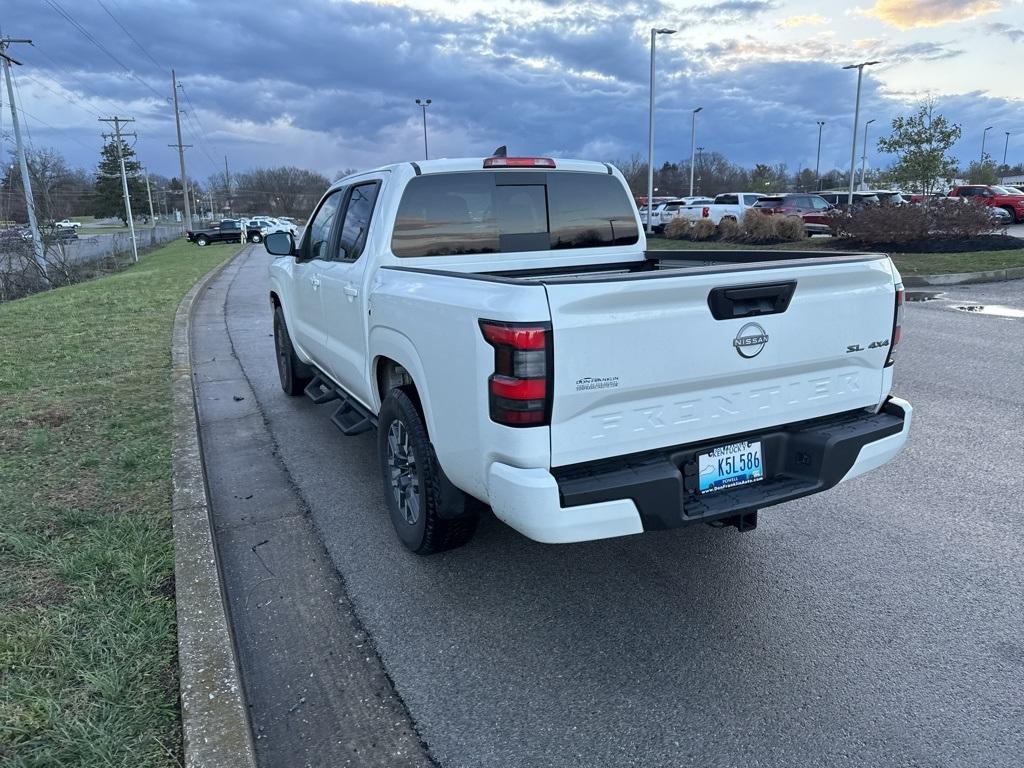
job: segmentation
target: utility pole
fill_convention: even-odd
[[[414,102],[421,107],[422,111],[423,136],[424,142],[424,158],[425,160],[429,159],[427,137],[426,108],[432,103],[431,99],[422,100],[418,98]]]
[[[116,146],[120,166],[123,192],[126,216],[129,227],[134,261],[138,263],[138,254],[133,216],[131,206],[125,164],[122,149],[122,134],[120,128],[122,123],[134,122],[134,118],[122,118],[115,116],[111,118],[99,118],[100,122],[113,123],[115,132],[113,136]],[[133,132],[126,135],[137,136]],[[105,138],[111,134],[104,134]]]
[[[156,225],[156,221],[154,213],[152,197],[148,173],[148,170],[144,171],[150,215],[150,220],[154,229]]]
[[[47,277],[47,268],[44,249],[36,215],[28,167],[23,144],[19,120],[15,103],[11,75],[11,63],[21,66],[21,63],[6,54],[7,47],[12,43],[21,43],[32,44],[31,39],[23,39],[1,38],[0,43],[0,56],[3,60],[3,64],[9,103],[15,135],[16,145],[26,203],[27,213],[33,244],[36,265],[43,276]]]
[[[694,168],[695,146],[695,122],[696,114],[702,110],[702,105],[692,110],[691,131],[691,146],[690,169],[690,179],[689,194],[692,198],[694,194]]]
[[[231,181],[229,172],[227,155],[224,156],[225,178],[225,195],[226,199],[225,202],[229,216],[232,212],[231,199],[230,191],[231,193]],[[211,208],[213,207],[212,200],[212,190],[210,190]]]
[[[1007,157],[1008,141],[1011,134],[1008,130],[1005,133],[1004,150],[1001,169],[1004,173],[1001,177],[1001,181],[1005,180],[1005,171],[1007,170]]]
[[[852,210],[854,186],[855,182],[855,163],[856,141],[859,125],[859,111],[861,90],[863,71],[865,67],[875,65],[881,63],[880,61],[868,61],[857,64],[844,66],[844,70],[857,69],[858,73],[853,132],[853,137],[851,149],[850,172],[849,178],[847,208],[848,210]]]
[[[655,59],[656,39],[657,35],[663,34],[667,35],[674,34],[675,30],[664,28],[652,28],[650,31],[651,35],[650,46],[650,79],[649,102],[649,123],[647,205],[647,211],[646,234],[653,234],[653,195],[654,189],[653,185],[654,171],[653,164],[654,160],[655,130],[654,120],[655,116]]]
[[[183,201],[186,229],[191,231],[192,227],[188,182],[186,171],[184,155],[184,149],[193,145],[183,145],[181,132],[180,113],[178,105],[176,74],[172,68],[172,81],[173,103],[175,115],[177,138],[177,143],[169,146],[177,148],[179,156],[181,180],[183,195]]]
[[[822,129],[825,122],[819,120],[817,123],[819,129],[818,133],[817,154],[815,173],[815,191],[820,191],[821,187],[820,176],[820,155],[821,151]]]
[[[866,155],[868,131],[868,126],[876,120],[876,119],[867,120],[864,126],[864,138],[862,150],[861,186],[861,190],[865,188],[866,159]]]

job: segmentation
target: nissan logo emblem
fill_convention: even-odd
[[[733,341],[733,346],[741,357],[750,359],[757,356],[764,348],[769,338],[764,328],[757,323],[750,322],[741,327]]]

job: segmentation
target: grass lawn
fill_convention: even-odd
[[[940,274],[982,271],[1024,266],[1024,248],[1015,250],[983,251],[956,253],[913,254],[889,252],[901,274]],[[829,251],[826,238],[810,238],[803,241],[765,246],[715,242],[706,243],[683,240],[671,240],[660,238],[648,238],[649,249],[710,250],[734,249],[753,250],[820,250]]]
[[[0,763],[4,766],[176,766],[181,758],[176,650],[170,469],[170,335],[180,297],[205,273],[237,250],[237,246],[196,247],[182,240],[154,251],[122,273],[0,305]]]

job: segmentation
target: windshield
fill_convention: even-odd
[[[578,172],[502,171],[493,172],[467,172],[425,175],[410,179],[400,203],[392,239],[392,250],[396,256],[405,257],[537,251],[634,244],[640,239],[633,204],[621,182],[612,175]]]

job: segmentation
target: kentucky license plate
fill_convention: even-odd
[[[699,454],[699,489],[701,493],[723,490],[731,487],[763,481],[763,463],[760,441],[744,441],[712,449],[709,453]]]

